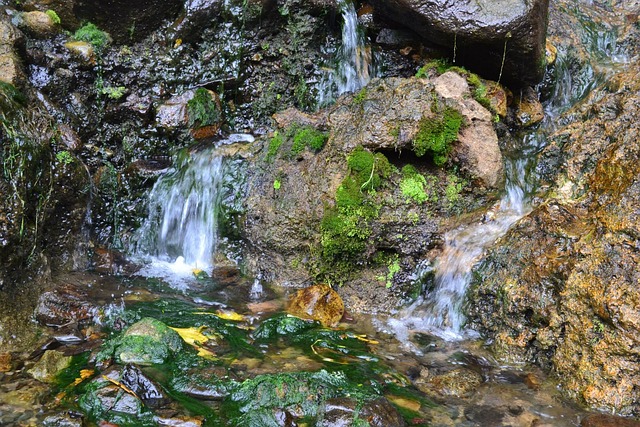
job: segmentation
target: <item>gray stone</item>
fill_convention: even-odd
[[[548,0],[461,0],[453,2],[449,0],[371,0],[378,12],[385,14],[388,18],[408,27],[426,39],[443,47],[448,53],[450,58],[456,57],[457,62],[490,79],[498,79],[503,60],[503,53],[505,48],[503,80],[516,85],[529,85],[537,83],[542,79],[545,68],[545,45],[548,15]]]

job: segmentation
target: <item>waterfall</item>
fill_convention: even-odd
[[[343,20],[341,45],[334,52],[329,52],[332,56],[331,64],[325,68],[318,90],[318,103],[321,107],[331,104],[340,95],[347,92],[353,92],[365,86],[371,79],[373,72],[371,48],[362,30],[358,26],[357,14],[353,3],[349,0],[338,0],[338,4]]]
[[[401,340],[407,340],[410,331],[422,331],[436,335],[448,340],[461,340],[472,333],[463,331],[465,319],[461,311],[466,291],[471,280],[472,268],[479,259],[486,248],[500,237],[519,219],[531,210],[529,200],[535,188],[535,176],[530,172],[535,168],[537,154],[545,146],[546,138],[542,132],[525,137],[521,147],[516,148],[519,154],[505,158],[505,169],[507,182],[505,194],[480,222],[463,226],[446,233],[442,254],[438,257],[435,267],[435,285],[433,290],[403,310],[394,318],[388,320],[388,325]],[[418,271],[418,276],[424,275],[425,266],[422,271]]]
[[[233,142],[254,140],[250,135],[233,135],[228,139],[218,142],[215,147],[189,152],[179,157],[178,164],[168,171],[156,182],[149,195],[147,216],[142,225],[132,238],[134,255],[150,263],[140,274],[154,276],[164,276],[156,270],[169,269],[176,273],[191,275],[193,269],[207,270],[213,265],[212,259],[217,245],[217,225],[221,189],[223,181],[223,160],[216,147]]]

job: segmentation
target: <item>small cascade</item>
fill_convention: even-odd
[[[339,96],[344,93],[357,91],[369,82],[374,72],[372,62],[372,51],[361,28],[359,28],[356,10],[354,4],[349,0],[338,0],[338,6],[342,14],[343,21],[341,45],[332,52],[328,52],[332,57],[331,63],[325,70],[319,85],[318,96],[318,105],[322,107],[331,104]]]
[[[530,211],[530,197],[535,189],[535,177],[532,172],[535,166],[537,155],[546,143],[546,135],[542,132],[525,136],[521,147],[514,148],[514,156],[505,158],[507,181],[505,195],[485,216],[480,223],[466,225],[445,234],[445,244],[435,266],[435,285],[433,290],[400,312],[394,319],[390,319],[384,329],[390,328],[403,342],[408,339],[410,332],[426,332],[448,340],[458,340],[470,337],[474,333],[463,330],[465,319],[461,311],[467,289],[472,277],[472,269],[486,248],[507,232],[512,225]],[[418,271],[418,276],[424,275],[425,271]]]
[[[223,161],[216,148],[216,147],[190,152],[183,158],[178,160],[178,164],[159,179],[154,186],[149,195],[147,218],[132,240],[135,244],[132,251],[134,255],[150,262],[142,274],[163,277],[162,271],[167,269],[178,275],[191,276],[193,269],[208,270],[212,265],[212,258],[216,248],[217,240],[218,209],[223,178]],[[218,142],[217,146],[233,142],[254,140],[250,135],[232,135],[229,139]]]

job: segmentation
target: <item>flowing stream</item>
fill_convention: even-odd
[[[357,14],[354,4],[349,0],[338,0],[338,5],[342,15],[343,22],[341,44],[335,49],[329,53],[332,57],[330,66],[325,69],[318,90],[318,106],[325,106],[331,104],[339,96],[344,93],[357,91],[369,82],[374,73],[371,48],[367,41],[363,31],[359,28]]]

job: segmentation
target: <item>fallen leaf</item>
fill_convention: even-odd
[[[386,396],[390,401],[396,405],[402,408],[410,410],[414,412],[418,412],[421,406],[420,402],[402,397],[394,396]]]

